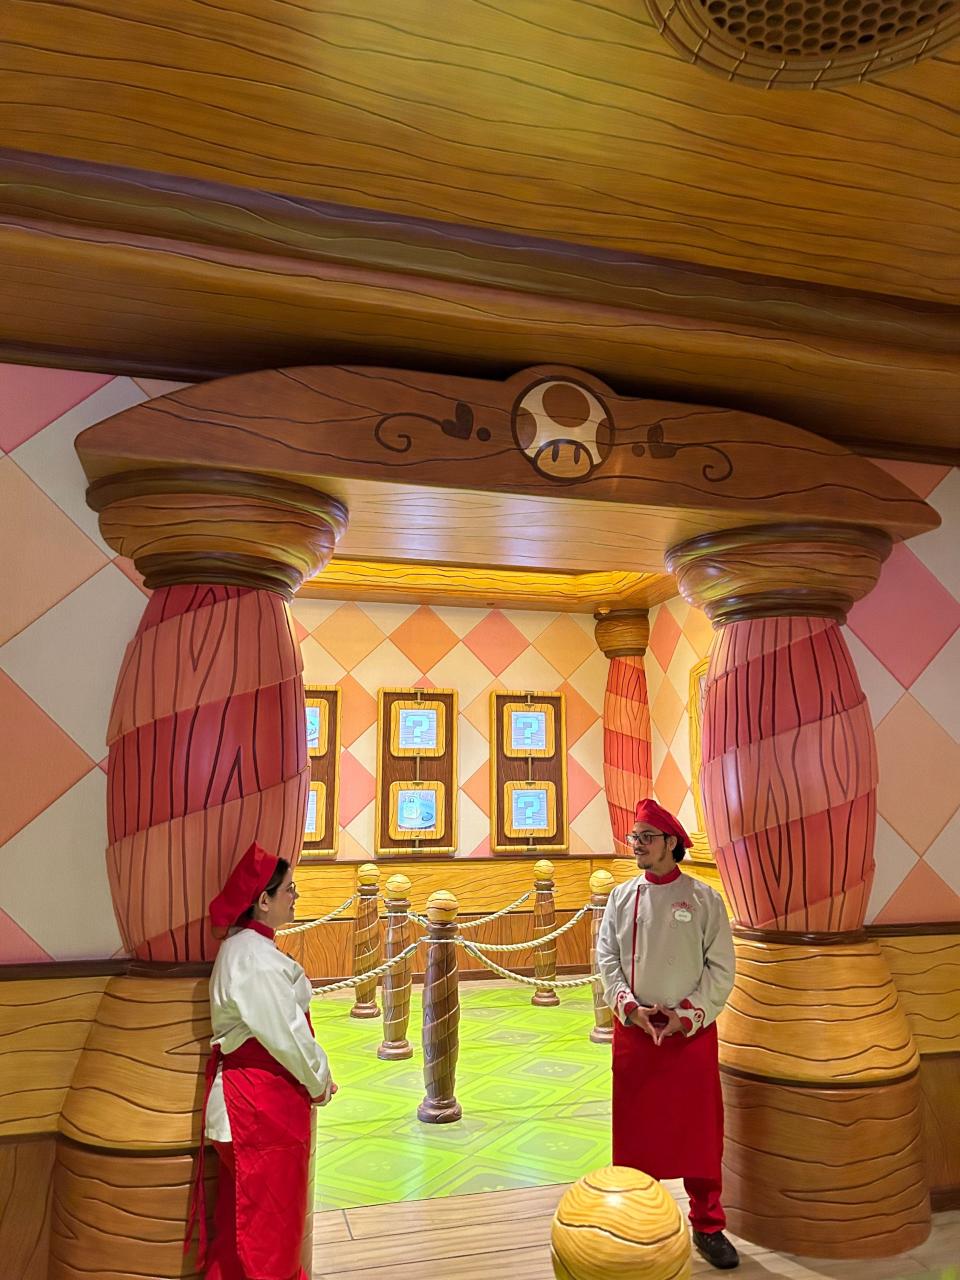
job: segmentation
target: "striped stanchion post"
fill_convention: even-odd
[[[385,1060],[398,1060],[411,1058],[413,1050],[407,1037],[412,989],[413,960],[412,956],[384,974],[382,985],[384,1033],[382,1042],[378,1049],[378,1057]],[[411,881],[406,876],[398,874],[388,878],[385,887],[385,907],[387,918],[386,941],[386,959],[391,960],[402,952],[413,940],[413,931],[409,917]]]
[[[459,1045],[459,975],[457,949],[452,941],[458,934],[457,918],[458,904],[456,897],[447,891],[436,891],[427,901],[427,933],[429,942],[423,994],[423,1038],[425,1097],[417,1109],[418,1118],[425,1123],[448,1123],[461,1119],[462,1109],[455,1096],[456,1068]]]

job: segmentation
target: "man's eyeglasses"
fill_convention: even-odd
[[[657,839],[666,839],[666,833],[649,831],[638,833],[631,833],[627,835],[626,840],[631,847],[636,848],[641,846],[646,847],[650,845]]]

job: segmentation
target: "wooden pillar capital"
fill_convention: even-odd
[[[666,565],[675,574],[683,597],[702,610],[719,626],[752,618],[787,616],[826,617],[842,622],[852,604],[872,590],[893,542],[886,533],[866,526],[810,524],[752,526],[704,535],[668,549]]]
[[[212,583],[270,590],[289,600],[304,580],[318,572],[329,560],[348,523],[346,507],[336,499],[305,484],[252,473],[200,467],[173,467],[161,469],[121,472],[95,480],[86,491],[88,504],[99,513],[101,534],[114,551],[133,559],[149,588],[186,584]]]
[[[596,614],[595,636],[598,646],[607,658],[644,655],[648,644],[650,631],[648,610],[644,609],[614,610]]]

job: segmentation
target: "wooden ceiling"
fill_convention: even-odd
[[[760,92],[686,64],[654,28],[642,0],[407,0],[158,0],[61,3],[9,0],[0,37],[0,352],[5,358],[197,379],[261,367],[341,361],[501,376],[531,363],[563,363],[589,369],[623,391],[767,413],[867,452],[960,461],[960,43],[872,82],[816,91]]]

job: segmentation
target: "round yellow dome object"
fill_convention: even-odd
[[[371,885],[376,884],[379,880],[381,872],[379,867],[375,864],[371,863],[364,863],[358,868],[357,875],[358,882],[362,885]]]
[[[458,910],[458,901],[454,894],[446,890],[439,890],[432,893],[427,900],[426,906],[427,916],[432,923],[451,923],[456,917]]]
[[[688,1280],[691,1275],[691,1246],[688,1230],[675,1201],[660,1183],[642,1171],[620,1166],[610,1166],[587,1174],[565,1192],[555,1213],[551,1233],[551,1256],[556,1280],[653,1280]]]
[[[610,892],[615,883],[613,875],[608,871],[604,869],[598,869],[591,874],[589,881],[589,885],[592,893],[598,895]]]
[[[411,882],[409,878],[402,874],[398,873],[390,876],[386,882],[385,889],[388,896],[392,898],[406,898],[411,888]]]

